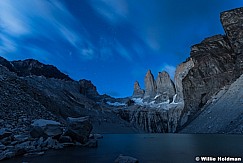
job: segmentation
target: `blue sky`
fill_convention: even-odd
[[[143,88],[144,77],[148,69],[151,69],[156,78],[158,71],[167,70],[173,78],[175,67],[189,56],[191,46],[200,42],[206,37],[224,33],[223,29],[220,23],[219,16],[220,12],[231,9],[243,6],[242,0],[167,0],[68,0],[23,0],[19,1],[13,0],[0,0],[0,55],[10,60],[17,60],[31,58],[36,59],[46,64],[52,64],[75,80],[84,79],[91,80],[97,87],[99,94],[105,93],[116,97],[123,97],[132,95],[134,82],[138,80]]]

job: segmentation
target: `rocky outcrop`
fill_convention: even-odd
[[[189,71],[194,65],[193,60],[190,58],[188,61],[184,62],[177,66],[175,73],[175,77],[174,77],[176,93],[176,97],[174,102],[183,102],[184,104],[183,88],[182,84],[182,80],[185,78]]]
[[[141,89],[138,81],[137,80],[134,84],[134,89],[132,97],[135,98],[143,98],[144,94],[144,90]]]
[[[40,76],[44,76],[47,78],[52,78],[61,79],[69,81],[74,81],[67,75],[59,71],[55,66],[43,64],[36,60],[32,59],[28,59],[21,61],[22,60],[16,61],[9,62],[15,67],[11,70],[11,67],[8,66],[6,67],[10,69],[8,70],[16,72],[18,76],[28,76],[33,75]]]
[[[122,119],[123,119],[129,122],[135,126],[136,126],[146,132],[151,133],[171,133],[175,132],[178,124],[183,107],[182,103],[178,103],[180,104],[164,104],[167,106],[166,109],[152,107],[148,106],[144,106],[134,105],[125,110],[124,109],[120,109],[118,113]]]
[[[161,71],[163,72],[159,72],[159,73],[156,80],[156,84],[157,88],[156,90],[157,96],[156,100],[159,102],[164,102],[168,100],[172,101],[173,97],[175,94],[175,88],[174,84],[169,75],[166,71]]]
[[[181,125],[185,123],[189,119],[188,123],[194,116],[206,103],[210,98],[224,86],[229,85],[237,79],[243,72],[243,43],[242,39],[243,33],[243,29],[242,25],[243,21],[243,8],[239,8],[234,10],[226,11],[221,13],[220,18],[221,22],[226,33],[226,36],[221,35],[217,35],[206,39],[199,44],[192,46],[191,51],[190,58],[194,63],[194,67],[190,70],[188,74],[184,79],[182,84],[185,103],[185,108],[183,111]]]
[[[181,122],[181,126],[188,118],[191,119],[195,113],[197,113],[206,103],[211,97],[215,93],[222,87],[232,82],[235,78],[234,70],[235,60],[235,55],[228,41],[227,37],[221,35],[217,35],[206,39],[199,44],[192,46],[191,49],[190,60],[192,60],[195,66],[191,68],[187,75],[183,80],[182,84],[183,88],[183,94],[185,103],[185,107],[183,111],[182,119],[185,119]]]
[[[16,72],[17,71],[12,63],[7,60],[4,58],[0,56],[0,64],[5,67],[10,71],[12,72]]]
[[[148,102],[155,101],[156,103],[167,102],[169,101],[172,102],[172,100],[175,94],[175,86],[169,75],[166,71],[160,72],[158,74],[156,81],[155,80],[151,70],[147,70],[149,71],[147,72],[144,80],[145,84],[145,91],[141,89],[138,82],[136,81],[134,85],[134,90],[132,98],[141,98],[145,101]]]
[[[90,147],[94,148],[97,147],[97,142],[96,137],[89,137],[90,128],[86,128],[82,127],[80,129],[80,125],[73,126],[77,132],[79,130],[78,135],[75,135],[75,138],[71,139],[71,137],[67,136],[61,136],[63,133],[63,128],[65,127],[58,122],[52,120],[40,119],[33,121],[32,126],[33,128],[38,127],[42,132],[34,132],[34,134],[30,132],[30,135],[27,133],[19,135],[15,135],[16,131],[4,128],[0,129],[0,160],[8,159],[13,157],[22,155],[27,156],[34,156],[43,155],[45,150],[52,149],[60,149],[66,146],[72,146],[77,145],[85,147]],[[65,131],[69,131],[70,127],[70,123],[69,125]],[[85,118],[84,116],[82,123],[84,124]],[[77,121],[76,117],[74,121],[72,118],[72,122]],[[78,118],[79,122],[80,122],[81,118]],[[85,135],[85,141],[83,140]],[[43,133],[40,135],[38,134]]]
[[[242,41],[243,35],[243,25],[242,27],[243,21],[242,17],[243,13],[243,8],[238,8],[236,9],[235,9],[223,12],[220,15],[220,20],[222,24],[227,37],[229,40],[233,50],[234,50],[234,53],[237,54],[242,55],[243,53],[243,39]]]
[[[242,76],[230,85],[222,88],[210,99],[204,107],[203,110],[196,119],[193,120],[193,121],[180,131],[180,133],[217,133],[242,134],[243,132],[243,109],[242,111],[243,105],[242,101],[243,91],[243,74]]]
[[[242,20],[243,14],[243,8],[238,8],[236,9],[235,9],[223,12],[220,15],[220,19],[227,37],[228,38],[233,51],[236,55],[235,71],[236,77],[239,77],[243,72],[243,29],[242,23],[243,25],[243,18]]]
[[[148,72],[147,72],[144,80],[145,86],[145,90],[144,99],[152,98],[155,97],[156,93],[156,83],[154,79],[154,77],[151,71],[152,70],[148,70]]]
[[[135,82],[134,88],[134,92],[132,98],[134,102],[130,105],[127,105],[128,109],[126,110],[119,110],[118,115],[123,119],[127,121],[141,129],[147,132],[154,133],[158,133],[175,132],[180,115],[183,108],[182,103],[175,103],[175,86],[168,73],[164,71],[159,73],[157,78],[155,82],[153,75],[149,69],[145,77],[145,91],[144,96],[142,96],[143,92],[139,86],[138,82]]]
[[[95,99],[99,95],[96,88],[92,83],[92,82],[88,80],[83,79],[79,81],[80,89],[80,93],[89,98]]]

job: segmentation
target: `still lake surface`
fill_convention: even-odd
[[[73,147],[57,150],[48,151],[45,155],[36,157],[21,157],[4,161],[2,162],[12,162],[16,163],[20,162],[39,163],[50,163],[54,162],[59,163],[111,163],[121,154],[131,156],[137,158],[140,163],[159,163],[196,162],[194,158],[198,156],[200,157],[205,156],[210,157],[239,157],[243,159],[243,135],[196,134],[103,134],[104,138],[98,140],[98,148],[91,148]]]

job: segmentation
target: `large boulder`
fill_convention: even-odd
[[[72,140],[75,141],[79,142],[83,144],[87,142],[90,134],[93,128],[93,127],[88,116],[84,117],[74,118],[68,117],[67,120],[68,125],[63,135],[71,137]]]
[[[33,138],[48,137],[59,137],[63,132],[59,122],[53,121],[54,120],[36,119],[38,120],[34,120],[31,126],[32,126],[31,131],[30,129],[30,134]]]

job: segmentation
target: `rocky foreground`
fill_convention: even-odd
[[[0,160],[8,159],[13,157],[22,155],[26,156],[30,156],[43,155],[45,150],[52,149],[61,149],[67,146],[73,146],[75,145],[87,147],[97,147],[97,139],[103,136],[95,134],[90,135],[92,129],[92,125],[90,122],[89,117],[83,117],[79,118],[67,118],[67,127],[58,122],[51,120],[42,119],[38,119],[32,122],[32,124],[28,127],[17,128],[24,131],[23,132],[14,130],[10,128],[0,128]]]

